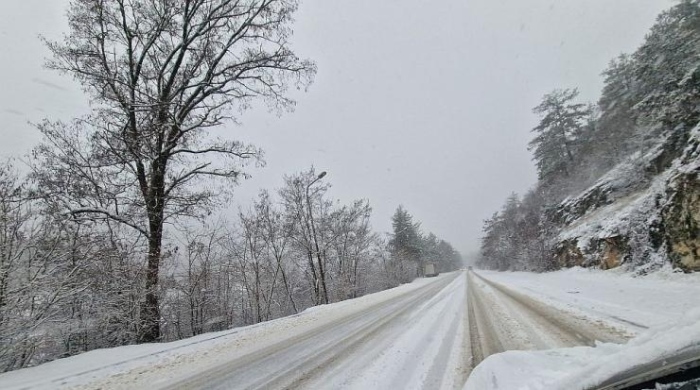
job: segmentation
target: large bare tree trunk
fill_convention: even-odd
[[[142,304],[141,311],[141,327],[138,336],[139,342],[154,342],[160,340],[160,311],[158,295],[159,267],[160,267],[163,225],[156,220],[151,222],[151,230],[148,239],[148,247],[146,277],[146,285],[145,300]]]

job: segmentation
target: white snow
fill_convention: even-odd
[[[583,253],[591,240],[629,234],[629,228],[641,224],[647,227],[651,219],[655,218],[658,211],[657,197],[665,193],[669,179],[673,172],[669,170],[655,177],[648,188],[627,195],[616,200],[612,203],[587,213],[567,226],[559,235],[558,240],[563,241],[573,239],[578,239],[578,245]]]
[[[700,306],[700,273],[689,274],[675,273],[667,269],[644,276],[634,276],[619,269],[606,271],[594,269],[577,267],[549,273],[538,274],[523,272],[503,272],[479,271],[479,274],[495,282],[503,284],[559,308],[588,316],[593,320],[603,320],[616,323],[634,333],[647,328],[675,323],[685,313]]]
[[[599,343],[596,347],[580,347],[542,351],[510,351],[490,356],[473,370],[464,389],[473,390],[517,389],[522,390],[574,390],[596,385],[615,374],[653,360],[666,357],[684,348],[700,348],[700,274],[679,274],[666,270],[642,277],[634,277],[618,270],[608,271],[574,268],[567,270],[544,274],[513,272],[504,273],[479,271],[486,278],[570,312],[588,317],[592,321],[615,322],[637,336],[624,345]]]
[[[510,351],[490,356],[474,369],[463,390],[498,390],[507,389],[530,390],[569,390],[586,389],[600,384],[614,375],[646,363],[673,356],[676,352],[690,347],[700,353],[700,310],[694,310],[682,316],[673,327],[656,327],[646,331],[626,344],[600,344],[595,347],[580,347],[542,351]]]
[[[646,165],[663,151],[662,146],[667,139],[659,138],[654,145],[644,152],[640,151],[630,155],[603,175],[592,185],[575,196],[569,196],[561,202],[561,208],[566,209],[573,208],[596,192],[605,192],[608,203],[603,205],[593,205],[584,215],[577,219],[571,215],[567,216],[566,223],[572,224],[568,227],[572,229],[576,226],[585,225],[584,221],[593,221],[598,219],[594,216],[604,216],[623,208],[629,204],[631,199],[637,199],[649,191],[645,190],[630,194],[630,189],[639,186],[640,181],[644,175],[643,170]],[[566,233],[566,228],[564,236],[573,235],[574,233]]]
[[[377,389],[419,389],[460,388],[464,382],[466,374],[464,370],[462,352],[465,330],[463,316],[466,307],[465,298],[465,277],[459,277],[456,281],[429,300],[412,310],[408,318],[395,324],[373,342],[354,354],[355,358],[307,384],[307,388],[354,389],[358,390]]]

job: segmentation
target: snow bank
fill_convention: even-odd
[[[672,357],[678,350],[695,349],[700,353],[700,308],[684,315],[678,323],[671,328],[659,327],[647,331],[623,345],[611,344],[600,344],[595,347],[581,347],[543,351],[510,351],[490,356],[474,369],[463,390],[491,390],[508,389],[531,390],[572,390],[589,388],[600,384],[614,375],[630,370],[643,364]]]
[[[626,328],[629,333],[636,334],[647,328],[671,325],[687,312],[700,307],[700,273],[688,274],[674,272],[668,267],[644,276],[637,276],[625,272],[620,268],[607,271],[577,267],[569,269],[541,274],[522,272],[506,272],[478,271],[483,277],[514,289],[535,299],[580,316],[588,317],[592,321],[601,321],[611,322]]]
[[[649,362],[667,357],[684,348],[700,349],[700,273],[686,274],[673,272],[669,267],[645,276],[635,276],[618,269],[606,271],[576,267],[569,269],[543,274],[483,271],[478,272],[484,277],[559,308],[588,318],[592,321],[611,321],[627,328],[630,333],[638,335],[624,345],[600,343],[595,347],[581,347],[540,351],[510,351],[490,356],[474,369],[464,389],[471,390],[520,389],[575,390],[596,385],[615,374]]]

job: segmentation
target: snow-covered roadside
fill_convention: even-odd
[[[472,292],[479,295],[469,297],[480,300],[486,312],[481,314],[490,317],[491,332],[495,333],[503,350],[539,350],[587,345],[592,345],[597,341],[613,342],[620,343],[628,340],[631,336],[625,329],[604,321],[592,321],[589,317],[573,313],[569,310],[559,310],[555,307],[542,304],[540,300],[533,299],[501,285],[495,284],[477,276],[471,278],[470,282],[473,286]]]
[[[604,271],[596,269],[584,269],[579,267],[555,272],[539,274],[523,272],[505,272],[477,271],[484,277],[559,308],[589,317],[593,320],[602,320],[619,324],[635,335],[646,328],[674,324],[686,313],[700,306],[700,273],[692,274],[674,273],[670,271],[661,271],[646,276],[636,277],[621,270]]]
[[[78,386],[130,371],[137,370],[141,367],[150,371],[167,365],[169,370],[177,369],[195,372],[224,358],[232,358],[277,342],[282,338],[301,333],[325,323],[329,323],[416,290],[450,276],[443,275],[432,279],[418,279],[412,283],[378,293],[355,299],[309,309],[297,315],[246,327],[221,332],[211,333],[175,342],[121,347],[91,351],[80,355],[58,360],[35,367],[10,372],[0,375],[0,389],[52,389]]]
[[[591,347],[579,347],[541,351],[510,351],[490,356],[474,369],[463,390],[581,390],[590,388],[601,384],[615,375],[626,372],[649,362],[664,361],[682,350],[693,350],[700,355],[700,310],[694,310],[681,318],[673,327],[655,327],[644,332],[624,345],[606,343]]]
[[[626,344],[600,343],[594,347],[579,347],[538,351],[510,351],[490,356],[474,369],[465,386],[465,390],[485,390],[508,389],[530,390],[585,389],[599,384],[614,375],[653,361],[665,359],[684,349],[700,350],[700,274],[681,274],[662,272],[642,277],[636,277],[617,271],[604,271],[575,268],[562,271],[544,274],[513,272],[500,273],[480,271],[481,275],[490,280],[573,313],[587,316],[593,321],[615,321],[638,335]]]

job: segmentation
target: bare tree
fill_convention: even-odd
[[[253,322],[257,323],[267,319],[264,309],[268,298],[265,293],[264,281],[265,273],[267,273],[265,257],[266,255],[265,243],[263,239],[261,222],[257,217],[256,213],[251,212],[246,215],[240,210],[239,215],[243,244],[243,251],[239,257],[239,261],[241,274],[248,297],[248,304],[251,310]]]
[[[45,122],[40,126],[45,142],[35,151],[40,160],[37,176],[43,188],[59,199],[66,210],[78,219],[111,220],[129,226],[146,238],[148,245],[145,270],[145,293],[140,311],[139,342],[150,342],[160,340],[158,287],[164,224],[180,216],[199,216],[209,211],[218,193],[225,188],[206,184],[208,178],[222,178],[234,181],[241,175],[240,161],[261,156],[259,150],[241,143],[209,136],[207,130],[233,119],[233,113],[247,108],[254,99],[263,98],[277,109],[292,108],[294,102],[285,94],[289,86],[308,87],[315,72],[314,63],[299,59],[289,48],[290,25],[298,0],[73,0],[68,11],[70,32],[62,42],[46,42],[54,57],[47,66],[74,75],[90,96],[93,107],[92,114],[71,124]]]
[[[255,204],[255,208],[260,220],[262,237],[265,242],[270,258],[275,260],[275,276],[273,280],[272,290],[277,279],[277,275],[280,274],[289,300],[295,314],[298,310],[289,283],[285,266],[283,261],[287,252],[288,242],[290,237],[291,229],[288,223],[284,220],[282,212],[276,209],[271,199],[268,191],[260,191],[259,199]],[[269,313],[270,308],[268,303],[267,309]]]
[[[292,240],[298,251],[304,253],[307,259],[308,267],[306,271],[309,276],[313,291],[313,298],[314,304],[329,303],[326,281],[325,268],[325,260],[322,254],[321,247],[315,225],[314,212],[323,212],[324,201],[323,196],[328,188],[327,184],[320,183],[312,187],[322,176],[316,174],[312,167],[310,170],[296,175],[285,177],[285,185],[279,192],[285,210],[286,216],[292,230]]]
[[[340,299],[354,298],[362,294],[361,278],[366,270],[365,268],[372,256],[371,250],[373,245],[378,241],[376,234],[372,233],[370,225],[371,208],[367,200],[359,200],[348,206],[342,206],[331,212],[328,218],[327,229],[327,244],[333,256],[334,275],[333,275],[335,295]]]
[[[213,267],[218,255],[217,245],[221,235],[216,227],[202,232],[187,232],[184,248],[185,270],[181,288],[185,296],[189,325],[190,335],[197,335],[206,331],[205,324],[211,319],[210,308],[213,302]]]
[[[0,371],[25,367],[43,362],[62,352],[60,343],[67,323],[72,320],[70,309],[78,296],[85,288],[86,284],[82,277],[84,270],[83,264],[74,262],[70,255],[70,242],[62,225],[44,214],[28,183],[17,174],[10,163],[3,163],[0,167]],[[64,326],[53,326],[58,323]]]

